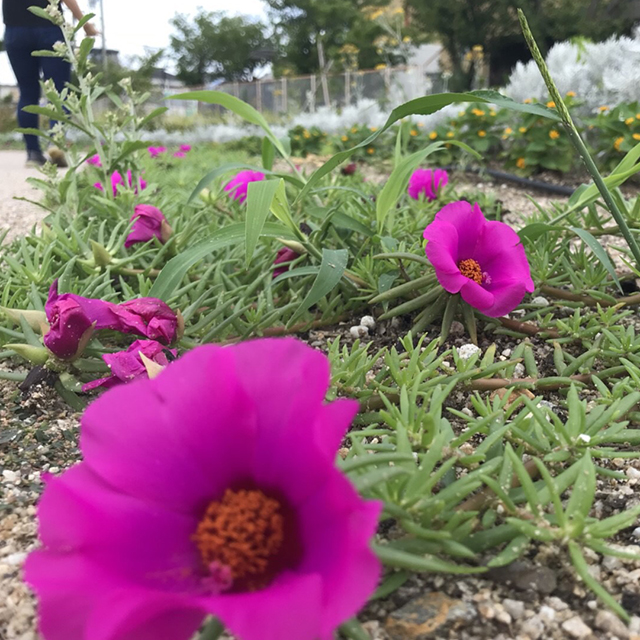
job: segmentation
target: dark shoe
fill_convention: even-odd
[[[52,163],[59,167],[64,168],[68,167],[68,165],[63,151],[59,148],[55,146],[52,146],[48,148],[47,152],[49,156]]]
[[[46,159],[41,151],[36,151],[30,150],[27,152],[27,156],[26,167],[35,167],[42,166],[46,163]]]

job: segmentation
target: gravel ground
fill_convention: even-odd
[[[31,203],[15,199],[20,198],[38,199],[38,190],[29,184],[26,180],[31,177],[38,177],[39,173],[36,167],[25,168],[26,154],[22,151],[0,150],[0,199],[0,235],[4,230],[10,229],[6,240],[10,240],[21,234],[25,233],[41,220],[45,213],[42,209]]]

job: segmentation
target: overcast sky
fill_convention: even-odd
[[[227,0],[181,0],[175,3],[159,0],[148,1],[136,0],[104,0],[106,41],[108,48],[118,50],[125,61],[128,55],[139,55],[144,53],[145,47],[160,48],[168,47],[171,30],[170,19],[178,12],[194,15],[200,5],[210,11],[224,10],[231,14],[245,14],[265,18],[265,12],[263,0],[235,0],[231,3]],[[0,53],[0,84],[16,84],[5,53]],[[89,7],[89,0],[78,0],[85,13]],[[95,22],[100,29],[99,15]],[[95,46],[102,46],[99,38]],[[95,13],[100,13],[96,7]]]

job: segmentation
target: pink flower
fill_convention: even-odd
[[[114,197],[118,194],[118,185],[125,185],[124,178],[118,171],[114,171],[111,177],[111,185]],[[135,193],[138,194],[138,181],[134,184],[131,170],[127,170],[127,181],[129,188],[133,187]],[[147,185],[146,181],[140,177],[139,181],[141,190],[145,189]],[[102,191],[104,191],[103,183],[94,183],[94,187]]]
[[[192,146],[188,144],[182,144],[181,146],[180,144],[179,150],[184,153],[185,153],[189,152],[192,148]]]
[[[81,343],[90,337],[93,322],[78,303],[71,299],[64,299],[62,295],[54,304],[47,303],[46,315],[51,329],[43,337],[44,345],[57,357],[64,360],[73,358],[78,355],[81,350]]]
[[[341,168],[341,174],[347,176],[354,175],[357,170],[357,163],[353,162],[346,165]]]
[[[151,146],[147,149],[152,158],[154,158],[167,151],[167,147],[161,146],[157,147]]]
[[[148,377],[147,370],[141,358],[141,353],[150,360],[162,366],[167,366],[169,362],[165,350],[175,358],[177,351],[172,349],[168,349],[156,341],[150,340],[135,340],[126,351],[102,355],[103,359],[111,371],[110,376],[84,384],[82,388],[84,392],[100,387],[107,389],[122,383],[129,383],[135,379]]]
[[[246,200],[248,184],[251,182],[264,180],[266,175],[258,171],[245,170],[240,172],[230,181],[224,186],[224,190],[228,192],[230,197],[242,203]]]
[[[275,265],[283,263],[289,263],[300,255],[292,249],[285,246],[278,250],[276,258],[273,263]],[[273,278],[275,278],[289,270],[289,264],[274,270],[273,274]]]
[[[162,212],[158,209],[150,205],[141,204],[135,207],[131,220],[134,223],[131,231],[124,242],[125,249],[137,243],[143,243],[148,241],[155,237],[163,244],[167,242],[172,233],[172,230]]]
[[[434,221],[426,227],[423,235],[427,240],[426,255],[434,267],[438,280],[445,290],[451,293],[459,293],[466,302],[484,314],[493,317],[502,316],[510,312],[520,304],[526,292],[532,292],[535,287],[530,275],[530,269],[524,249],[516,232],[504,223],[486,220],[477,203],[473,206],[464,200],[445,205],[437,214]]]
[[[38,510],[41,548],[27,557],[24,576],[39,598],[39,630],[47,640],[114,640],[160,638],[188,640],[209,613],[219,618],[234,635],[245,640],[331,640],[337,626],[354,615],[375,588],[380,576],[380,564],[369,547],[381,509],[380,503],[364,501],[334,464],[337,449],[359,405],[345,398],[324,404],[329,381],[329,365],[326,356],[293,339],[264,339],[225,347],[201,345],[169,366],[154,380],[141,379],[112,389],[93,402],[83,415],[80,444],[85,460],[47,482]]]
[[[79,306],[96,330],[109,329],[124,333],[138,335],[169,344],[175,341],[178,336],[179,324],[178,314],[162,301],[155,298],[140,298],[119,304],[98,299],[86,298],[76,294],[66,293],[62,295],[58,294],[58,282],[56,278],[51,286],[45,309],[49,323],[53,329],[56,314],[60,308],[61,301],[72,301]],[[65,326],[61,325],[60,331],[68,331]]]
[[[422,193],[427,200],[432,201],[437,198],[437,192],[448,183],[448,173],[443,169],[416,169],[410,177],[408,188],[408,193],[411,198],[418,200]]]
[[[173,157],[180,158],[184,158],[186,155],[187,154],[181,151],[176,151],[173,155]]]
[[[99,154],[95,154],[87,159],[86,162],[91,165],[98,167],[102,167],[102,165]]]

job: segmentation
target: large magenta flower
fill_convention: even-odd
[[[55,322],[55,314],[63,301],[72,301],[79,306],[96,330],[109,329],[124,333],[138,335],[167,344],[174,342],[178,338],[179,316],[167,304],[157,298],[139,298],[118,304],[99,299],[87,298],[73,293],[58,294],[58,280],[56,279],[51,285],[45,310],[49,324],[53,327]],[[61,324],[61,331],[69,332],[69,328]]]
[[[462,200],[445,206],[437,214],[434,221],[425,228],[424,238],[428,240],[425,253],[433,265],[440,284],[450,293],[459,293],[466,302],[486,315],[493,317],[502,316],[510,312],[520,304],[526,292],[532,292],[535,287],[530,275],[530,269],[524,249],[516,232],[505,223],[486,220],[477,203],[473,206]]]
[[[411,198],[418,200],[422,193],[426,200],[432,201],[437,198],[438,191],[448,183],[448,175],[445,169],[416,169],[410,177],[408,188],[408,193]]]
[[[162,212],[158,209],[150,205],[140,204],[135,207],[131,220],[134,224],[124,243],[125,249],[137,243],[142,243],[147,242],[155,237],[162,243],[166,243],[172,234],[172,230]]]
[[[133,188],[135,193],[138,194],[138,187],[142,190],[146,188],[147,184],[145,180],[141,178],[134,183],[131,170],[127,170],[127,183],[129,188]],[[111,186],[114,197],[118,194],[118,185],[125,185],[125,181],[122,175],[118,171],[114,171],[110,178],[111,182]],[[104,187],[102,183],[99,182],[94,184],[94,187],[104,192]]]
[[[123,383],[128,383],[138,378],[144,378],[148,377],[147,369],[142,359],[141,353],[151,361],[161,366],[166,366],[170,363],[166,354],[166,350],[175,358],[177,350],[169,349],[154,340],[135,340],[127,350],[109,354],[104,354],[102,358],[112,372],[110,376],[89,382],[83,385],[82,390],[85,392],[100,387],[107,389]]]
[[[248,184],[254,181],[261,181],[265,179],[265,174],[258,171],[245,170],[240,172],[224,186],[224,190],[227,191],[230,197],[242,203],[246,200]]]
[[[82,421],[80,444],[85,460],[57,477],[49,479],[38,509],[41,548],[28,556],[24,575],[39,597],[39,628],[46,640],[188,640],[209,613],[220,619],[241,640],[331,640],[336,627],[356,613],[376,586],[381,566],[368,545],[376,530],[381,504],[362,500],[348,480],[334,466],[337,449],[357,409],[357,402],[343,399],[323,404],[330,377],[327,357],[294,339],[265,339],[226,347],[208,345],[197,348],[169,366],[154,380],[140,380],[111,389],[88,407]]]

